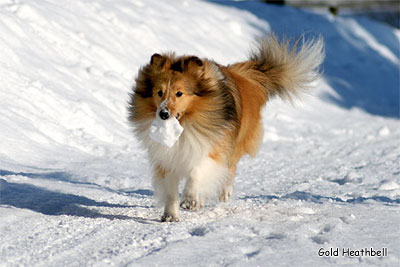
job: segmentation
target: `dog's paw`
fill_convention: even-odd
[[[226,202],[231,198],[233,191],[233,190],[232,186],[227,186],[227,187],[223,189],[219,198],[220,201],[222,202]]]
[[[178,222],[180,221],[179,217],[168,214],[164,214],[161,218],[161,222]]]
[[[201,203],[195,200],[191,200],[185,199],[180,203],[180,207],[183,209],[192,211],[196,211],[200,210],[203,206]]]

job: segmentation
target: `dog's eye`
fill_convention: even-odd
[[[163,94],[162,90],[160,90],[157,92],[158,96],[162,97]]]
[[[176,94],[177,97],[180,97],[184,94],[180,91],[178,91]]]

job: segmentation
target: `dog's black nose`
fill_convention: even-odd
[[[166,120],[169,118],[170,114],[168,110],[160,110],[159,115],[161,119]]]

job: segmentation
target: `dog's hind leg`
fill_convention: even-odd
[[[229,168],[229,177],[226,182],[225,186],[222,188],[221,193],[219,197],[219,200],[222,202],[227,202],[231,197],[233,193],[233,184],[236,173],[236,164]]]
[[[202,160],[197,166],[193,168],[186,182],[185,188],[183,194],[183,198],[180,205],[183,209],[195,211],[199,210],[200,208],[204,206],[206,198],[217,197],[226,182],[229,175],[229,171],[228,168],[212,159],[208,157]]]
[[[205,199],[201,197],[200,192],[200,184],[201,174],[199,169],[195,167],[195,169],[187,179],[183,193],[183,198],[180,204],[180,207],[184,209],[193,211],[197,211],[203,207],[205,203]]]

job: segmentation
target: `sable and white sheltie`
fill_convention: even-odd
[[[305,89],[318,77],[318,69],[324,58],[322,38],[305,42],[303,37],[292,43],[286,40],[278,41],[274,34],[259,41],[258,47],[252,51],[249,60],[225,66],[208,59],[201,59],[195,56],[177,56],[172,53],[164,54],[154,54],[149,63],[140,69],[129,102],[129,120],[133,126],[135,135],[147,151],[154,175],[153,182],[156,197],[165,208],[160,221],[167,222],[179,221],[179,206],[184,209],[194,211],[198,210],[204,205],[207,198],[219,196],[219,201],[226,201],[231,197],[234,178],[238,161],[245,154],[255,156],[262,141],[263,129],[261,111],[267,100],[276,95],[285,98],[292,96]],[[176,116],[184,130],[178,141],[170,148],[154,142],[149,136],[149,127],[157,115],[163,120]],[[182,199],[179,205],[179,183],[182,178],[186,178]]]

